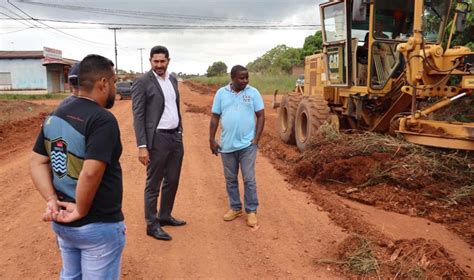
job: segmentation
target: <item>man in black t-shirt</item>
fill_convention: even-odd
[[[112,107],[115,99],[116,90],[115,86],[116,78],[113,68],[113,64],[109,59],[96,55],[88,55],[81,63],[79,74],[81,78],[79,82],[80,91],[77,99],[60,107],[50,116],[44,122],[33,150],[30,171],[34,184],[47,203],[46,211],[43,216],[43,221],[52,221],[61,251],[63,263],[61,278],[110,279],[119,279],[121,258],[125,242],[125,228],[122,210],[122,173],[119,161],[122,151],[118,124],[113,114],[106,110]]]

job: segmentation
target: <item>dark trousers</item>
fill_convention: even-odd
[[[145,206],[145,217],[148,227],[158,226],[159,220],[166,220],[170,219],[178,187],[182,163],[184,152],[181,132],[167,133],[161,133],[157,131],[154,136],[152,147],[149,150],[150,161],[147,167],[147,177],[144,196]],[[161,188],[161,193],[160,208],[157,216],[157,203]]]

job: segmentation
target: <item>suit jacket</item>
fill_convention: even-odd
[[[156,78],[156,77],[151,69],[150,71],[135,79],[132,85],[132,108],[134,119],[134,127],[137,144],[137,146],[146,145],[149,150],[152,147],[154,134],[165,108],[164,97],[163,91]],[[178,128],[181,132],[182,130],[181,114],[180,113],[178,83],[174,77],[170,75],[170,79],[176,94],[176,98],[179,120]]]

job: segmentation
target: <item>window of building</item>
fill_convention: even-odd
[[[9,72],[0,72],[0,85],[11,85],[11,73]]]

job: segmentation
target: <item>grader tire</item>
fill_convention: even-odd
[[[279,134],[281,139],[284,143],[294,145],[295,143],[295,117],[299,102],[301,101],[302,97],[301,95],[285,95],[281,100],[279,112],[278,116],[278,120]]]
[[[330,113],[330,109],[326,100],[321,96],[316,95],[303,99],[299,104],[296,115],[295,130],[295,136],[296,144],[299,150],[303,152],[308,149],[312,138],[316,135],[319,127],[326,122],[338,117]]]

